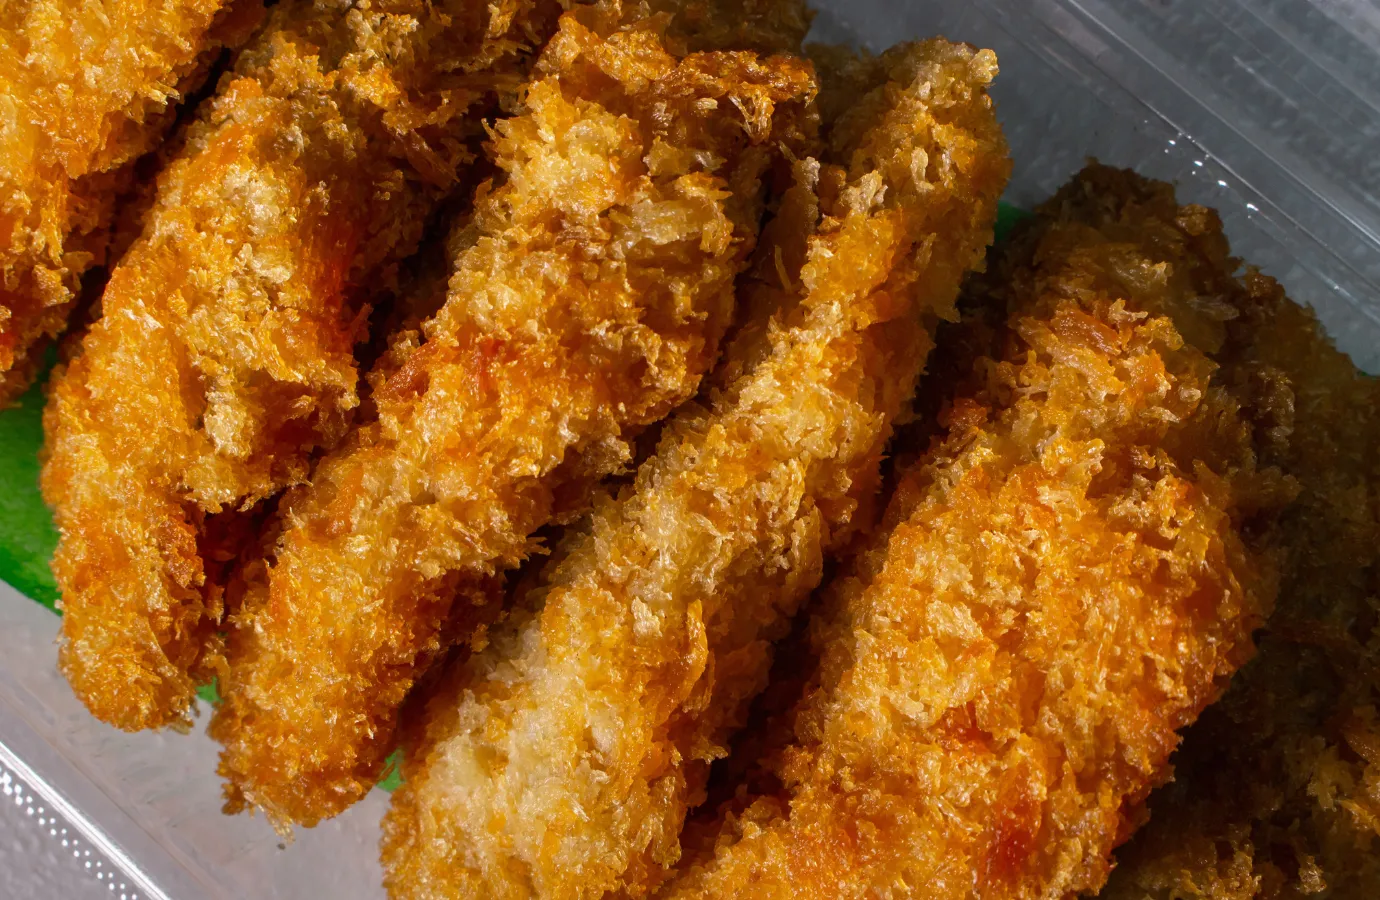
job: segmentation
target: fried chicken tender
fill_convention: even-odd
[[[450,190],[467,158],[466,137],[495,90],[519,79],[527,64],[524,49],[552,30],[558,9],[541,2],[383,0],[371,3],[281,2],[187,135],[185,148],[163,174],[143,233],[114,270],[102,299],[102,314],[57,382],[44,420],[48,438],[43,488],[62,536],[52,565],[63,594],[62,669],[78,695],[96,717],[127,730],[187,723],[195,686],[220,670],[219,626],[223,599],[211,572],[228,552],[203,546],[207,516],[247,508],[306,478],[310,451],[337,441],[357,400],[353,346],[363,335],[369,293],[390,282],[398,260],[413,249],[430,209]]]
[[[1375,715],[1380,699],[1380,394],[1380,382],[1364,375],[1327,339],[1312,314],[1289,300],[1274,281],[1249,270],[1241,282],[1256,301],[1251,313],[1230,324],[1239,333],[1238,378],[1251,395],[1248,409],[1263,437],[1262,458],[1284,469],[1300,482],[1300,498],[1280,519],[1285,555],[1279,603],[1260,641],[1259,654],[1236,678],[1226,696],[1189,731],[1175,759],[1175,781],[1150,798],[1150,824],[1119,855],[1120,866],[1102,896],[1113,898],[1276,898],[1380,896],[1380,727]]]
[[[585,511],[591,487],[603,476],[627,468],[635,435],[694,395],[733,316],[735,280],[754,246],[777,141],[801,146],[812,129],[813,72],[800,60],[741,52],[672,56],[662,45],[665,17],[646,18],[634,5],[623,25],[618,4],[569,12],[540,59],[521,114],[496,125],[493,152],[506,180],[483,188],[441,312],[423,326],[424,341],[373,395],[380,416],[318,465],[310,486],[286,502],[286,531],[256,575],[229,648],[230,673],[210,732],[226,745],[220,772],[230,781],[230,805],[253,804],[279,823],[308,824],[337,813],[371,789],[392,749],[399,705],[432,658],[482,623],[493,577],[517,566],[533,551],[532,532]]]
[[[909,399],[940,316],[950,316],[963,274],[981,262],[1009,170],[1006,147],[985,89],[997,72],[994,54],[934,40],[900,49],[870,63],[874,89],[831,131],[827,165],[806,158],[763,243],[759,309],[777,308],[764,329],[734,340],[724,367],[740,374],[706,400],[677,413],[631,487],[601,505],[513,617],[491,632],[491,645],[449,670],[405,736],[405,780],[384,823],[385,881],[393,897],[595,898],[610,892],[640,896],[659,883],[679,855],[678,836],[688,807],[699,801],[708,768],[768,673],[770,648],[795,606],[819,581],[824,556],[860,524],[856,510],[876,488],[877,467],[894,419]]]
[[[664,892],[665,897],[858,898],[884,896],[1050,898],[1098,888],[1109,873],[1109,852],[1137,825],[1137,805],[1165,776],[1176,733],[1214,699],[1251,652],[1251,636],[1273,599],[1270,542],[1250,537],[1290,495],[1280,473],[1256,468],[1253,435],[1233,395],[1213,380],[1226,310],[1203,300],[1224,242],[1206,210],[1162,205],[1160,189],[1128,174],[1088,171],[1042,209],[1039,223],[1007,253],[988,285],[1010,316],[1003,361],[978,364],[980,389],[953,402],[946,435],[904,473],[874,543],[829,591],[811,636],[822,661],[794,716],[795,741],[777,758],[781,793],[759,797],[741,815],[727,818],[711,858],[695,862]]]
[[[34,374],[42,344],[60,334],[73,307],[83,272],[104,260],[117,197],[132,186],[134,160],[155,147],[173,120],[179,101],[197,88],[220,53],[245,41],[262,18],[261,0],[144,0],[94,3],[83,0],[12,0],[0,6],[0,185],[0,409],[23,392]]]

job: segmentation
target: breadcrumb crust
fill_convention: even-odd
[[[243,43],[263,17],[261,0],[126,0],[94,3],[83,0],[12,0],[0,6],[0,231],[0,409],[19,396],[32,380],[42,346],[61,332],[72,309],[83,273],[104,260],[117,198],[133,185],[133,161],[155,147],[173,120],[178,103],[201,83],[218,53]]]
[[[222,670],[218,629],[224,605],[217,576],[236,548],[209,545],[208,516],[238,512],[306,478],[310,452],[338,440],[357,401],[354,345],[363,337],[369,295],[391,280],[397,261],[413,249],[429,211],[453,186],[469,156],[465,131],[495,91],[522,77],[526,49],[554,26],[553,3],[387,0],[368,4],[289,0],[279,4],[187,134],[186,146],[163,173],[143,233],[115,268],[102,299],[102,313],[63,372],[58,372],[44,422],[48,438],[42,486],[62,536],[53,563],[64,610],[60,666],[77,694],[96,717],[126,730],[187,724],[195,687]]]
[[[818,583],[824,556],[861,524],[858,508],[875,493],[878,464],[893,421],[910,398],[939,317],[951,315],[962,275],[982,260],[1009,170],[1006,147],[985,90],[997,71],[992,53],[936,41],[901,48],[866,66],[876,80],[831,134],[828,165],[801,159],[797,183],[764,236],[762,282],[739,293],[767,316],[736,339],[707,402],[677,412],[653,456],[621,497],[603,503],[509,622],[491,632],[491,646],[450,670],[409,731],[404,782],[384,823],[383,852],[388,890],[395,898],[640,896],[655,887],[679,856],[678,837],[687,808],[699,802],[706,771],[767,674],[771,647],[798,601]]]
[[[1261,638],[1259,655],[1237,676],[1227,694],[1189,731],[1175,761],[1175,781],[1150,799],[1150,824],[1118,855],[1119,867],[1102,897],[1203,899],[1380,897],[1380,725],[1375,712],[1380,699],[1380,394],[1380,380],[1364,375],[1334,347],[1311,312],[1290,301],[1275,281],[1247,269],[1236,290],[1251,295],[1250,313],[1231,323],[1237,347],[1230,363],[1263,444],[1262,458],[1289,473],[1300,484],[1300,497],[1280,519],[1281,540],[1285,547],[1279,603]]]
[[[735,279],[755,244],[767,173],[782,144],[799,148],[810,138],[814,80],[807,63],[749,53],[699,53],[678,60],[663,46],[664,17],[645,18],[634,6],[622,25],[617,4],[569,12],[539,61],[519,114],[496,125],[491,150],[504,179],[481,187],[441,311],[422,326],[423,341],[372,394],[379,417],[318,464],[310,484],[285,502],[284,533],[265,564],[256,564],[228,651],[229,673],[210,733],[225,744],[220,771],[229,781],[229,806],[256,805],[281,826],[335,815],[371,789],[394,747],[397,709],[435,656],[471,636],[498,612],[495,580],[534,552],[533,531],[582,513],[598,479],[627,467],[636,434],[694,395],[733,316]]]
[[[830,587],[810,637],[821,664],[793,717],[794,741],[774,761],[782,788],[727,818],[710,858],[693,861],[665,897],[1059,897],[1097,889],[1108,875],[1110,851],[1140,822],[1143,797],[1166,777],[1177,732],[1215,698],[1251,652],[1250,636],[1273,602],[1272,543],[1254,536],[1293,492],[1279,471],[1257,469],[1254,436],[1235,396],[1212,378],[1224,343],[1223,308],[1202,302],[1224,247],[1216,217],[1199,208],[1177,208],[1168,187],[1095,166],[1055,197],[983,282],[1010,316],[1002,355],[978,364],[976,393],[960,393],[947,414],[949,429],[902,477],[880,532],[849,574]]]

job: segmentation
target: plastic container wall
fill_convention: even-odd
[[[1380,152],[1380,7],[1365,0],[981,0],[968,5],[881,0],[826,4],[815,29],[821,39],[853,41],[881,50],[899,35],[934,33],[997,49],[1003,72],[994,90],[1016,164],[1009,200],[1023,206],[1040,202],[1092,157],[1173,182],[1184,199],[1219,209],[1237,255],[1282,281],[1294,299],[1314,307],[1339,345],[1365,370],[1380,374]]]

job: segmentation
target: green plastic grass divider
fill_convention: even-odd
[[[59,594],[48,564],[57,542],[57,533],[50,514],[39,493],[39,453],[43,442],[42,417],[44,398],[41,386],[52,366],[54,355],[51,351],[37,382],[21,399],[18,406],[0,412],[0,578],[34,600],[54,610]]]

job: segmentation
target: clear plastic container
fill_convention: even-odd
[[[1220,209],[1238,254],[1283,281],[1295,299],[1313,306],[1337,341],[1366,370],[1380,372],[1380,117],[1380,8],[1368,0],[1115,0],[821,0],[816,37],[858,42],[877,50],[898,39],[938,34],[997,49],[1003,72],[995,92],[1016,160],[1010,201],[1028,207],[1052,192],[1091,156],[1176,182],[1182,197]],[[0,847],[0,897],[239,898],[327,897],[348,900],[383,897],[375,844],[386,797],[377,791],[343,817],[299,834],[287,849],[262,818],[221,816],[214,746],[202,733],[124,735],[89,718],[54,668],[57,617],[0,583],[0,824],[0,837],[31,829]]]

